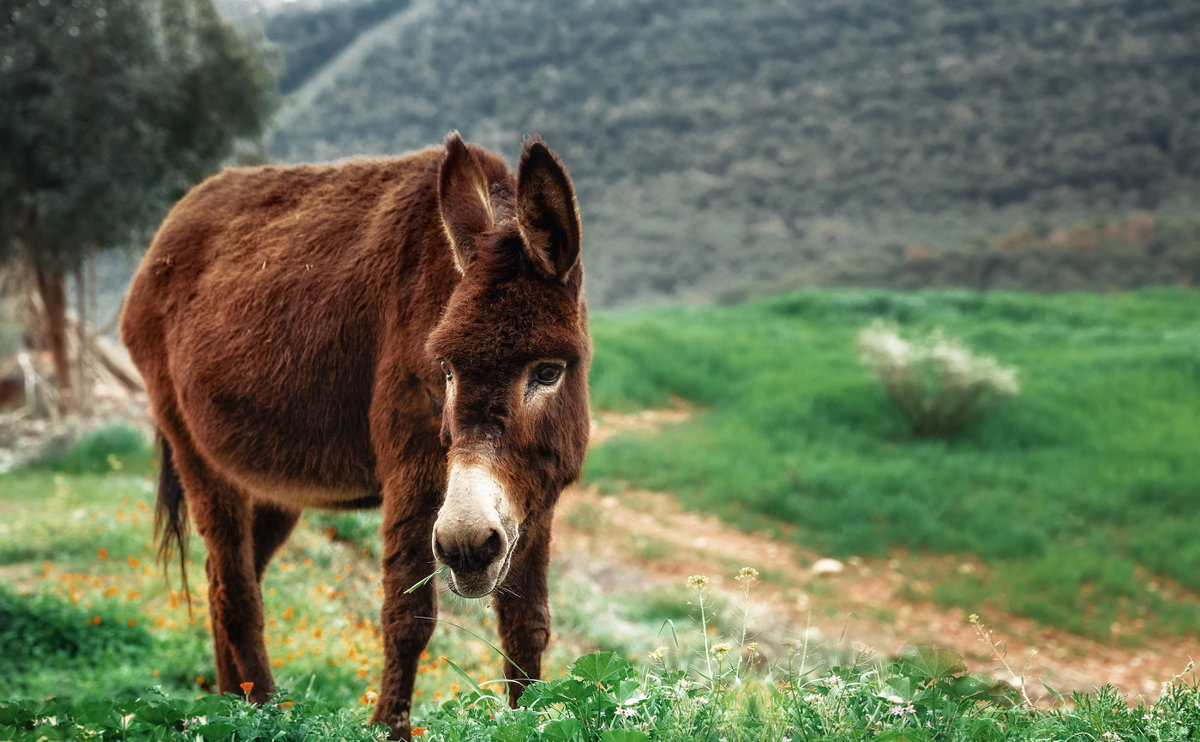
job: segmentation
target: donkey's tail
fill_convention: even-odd
[[[185,561],[188,531],[188,510],[181,481],[174,464],[171,446],[165,437],[160,433],[158,439],[161,451],[160,474],[155,510],[155,538],[158,543],[158,558],[163,568],[164,575],[169,574],[169,563],[173,554],[178,554],[182,583],[182,589],[191,612],[191,598],[188,585]]]

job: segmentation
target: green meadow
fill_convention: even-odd
[[[689,418],[659,431],[613,437],[591,451],[584,480],[609,491],[638,488],[670,492],[689,506],[832,556],[953,555],[980,567],[932,575],[934,599],[985,615],[1000,609],[1111,643],[1194,633],[1200,628],[1200,509],[1196,509],[1200,402],[1200,301],[1188,290],[1148,290],[1116,295],[912,294],[850,290],[796,293],[733,307],[702,306],[595,314],[592,404],[598,411],[688,405]],[[195,538],[188,553],[192,604],[181,594],[177,567],[167,582],[153,557],[154,454],[135,433],[110,426],[39,466],[0,475],[0,735],[0,739],[376,739],[365,723],[378,688],[380,660],[377,514],[308,514],[266,577],[267,643],[284,696],[261,712],[235,697],[215,698],[201,547]],[[1200,726],[1200,697],[1193,677],[1168,678],[1157,704],[1132,706],[1111,689],[1055,702],[1050,712],[1029,708],[1015,687],[974,675],[949,651],[914,649],[899,657],[823,655],[799,644],[766,657],[740,629],[737,612],[699,582],[680,587],[678,605],[648,605],[643,595],[602,596],[581,573],[553,569],[555,640],[547,654],[546,680],[518,711],[504,711],[492,614],[476,602],[443,598],[440,626],[420,664],[415,717],[430,740],[1058,739],[1188,739]],[[878,318],[891,321],[907,336],[937,329],[1019,371],[1020,393],[947,440],[914,437],[858,354],[855,336]]]
[[[700,306],[633,313],[605,313],[594,319],[593,405],[599,409],[661,406],[680,396],[696,409],[690,421],[652,435],[614,438],[590,453],[585,477],[607,488],[636,487],[672,492],[693,508],[709,510],[746,527],[768,530],[838,557],[886,555],[900,548],[910,553],[968,554],[988,565],[983,572],[941,575],[934,597],[975,610],[993,606],[1092,637],[1137,642],[1140,636],[1200,631],[1200,507],[1200,297],[1187,290],[1149,290],[1113,295],[834,291],[796,293],[735,307]],[[1019,371],[1020,393],[949,440],[914,437],[855,348],[856,333],[879,318],[896,323],[904,335],[937,329]]]

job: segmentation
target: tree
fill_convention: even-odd
[[[0,179],[0,260],[15,262],[29,272],[44,310],[45,335],[54,355],[56,380],[66,404],[71,378],[66,339],[66,276],[79,275],[86,256],[95,250],[124,245],[149,232],[169,202],[227,158],[238,141],[259,137],[277,102],[270,55],[263,42],[238,33],[222,21],[209,0],[0,0]]]

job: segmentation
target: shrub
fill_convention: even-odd
[[[73,473],[103,473],[122,468],[122,460],[131,457],[147,457],[150,451],[147,441],[140,431],[120,423],[107,425],[85,433],[65,452],[46,455],[39,464],[41,468]]]
[[[902,339],[895,328],[877,322],[859,332],[858,345],[864,361],[874,368],[887,394],[904,416],[913,432],[922,436],[949,437],[994,404],[1016,394],[1019,388],[1016,368],[1002,366],[991,358],[972,354],[958,340],[944,336],[940,330],[912,342]]]

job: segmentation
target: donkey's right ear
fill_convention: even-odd
[[[438,185],[439,210],[443,226],[450,243],[456,266],[460,272],[465,272],[475,250],[477,236],[492,227],[494,222],[488,194],[489,190],[487,180],[477,160],[457,131],[450,133],[445,141],[446,152],[440,169]]]

